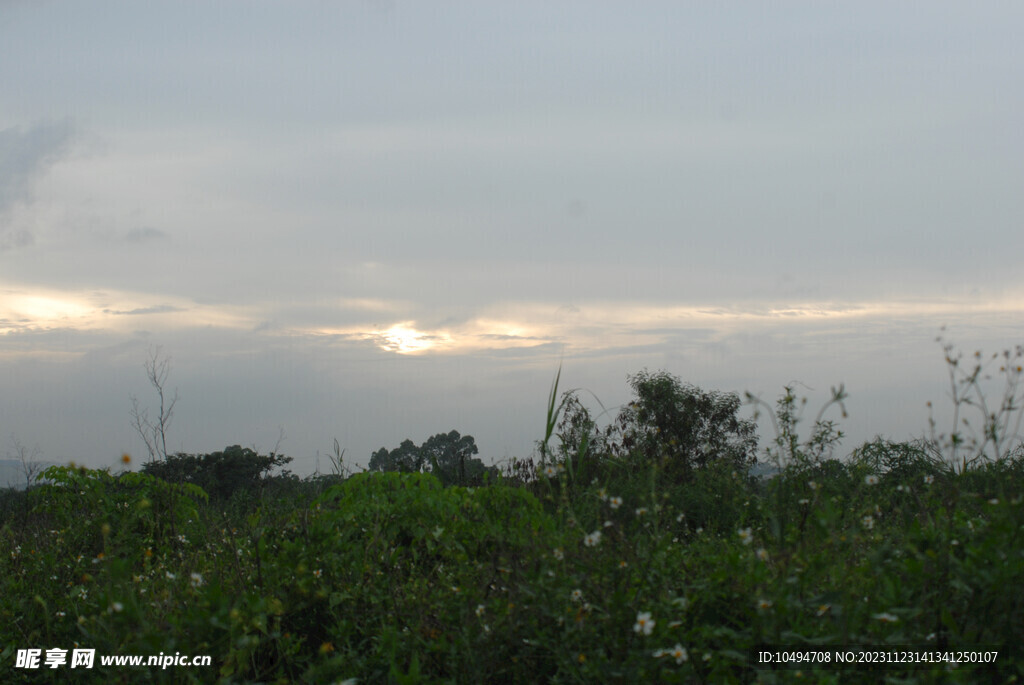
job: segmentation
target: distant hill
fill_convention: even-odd
[[[779,469],[774,465],[762,462],[759,462],[750,468],[750,474],[753,476],[764,479],[774,477],[779,473]]]
[[[0,488],[7,488],[24,489],[25,485],[25,477],[23,465],[20,460],[4,459],[0,459]],[[56,462],[42,461],[36,463],[41,465],[40,472],[57,463]]]

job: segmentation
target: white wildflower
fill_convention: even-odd
[[[651,612],[639,612],[637,615],[636,622],[634,626],[634,632],[643,635],[650,635],[655,625],[655,621],[651,617]]]

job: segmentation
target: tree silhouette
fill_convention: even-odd
[[[446,433],[440,433],[428,438],[422,445],[417,446],[409,439],[404,440],[399,447],[389,451],[383,446],[372,455],[368,467],[369,471],[416,472],[429,471],[446,485],[466,485],[482,483],[484,475],[490,470],[480,459],[474,457],[479,451],[474,439],[471,435],[462,436],[456,429]]]
[[[273,452],[268,455],[261,455],[252,449],[235,445],[227,447],[222,451],[201,455],[181,453],[169,455],[164,460],[147,462],[143,467],[143,472],[173,483],[189,483],[200,486],[213,498],[228,499],[236,492],[256,489],[273,470],[292,461],[292,457],[287,457]]]
[[[411,440],[407,439],[402,442],[400,446],[390,451],[382,447],[372,455],[369,464],[369,471],[396,472],[421,472],[425,463],[420,453],[420,449]]]
[[[431,466],[431,472],[445,484],[468,484],[471,479],[475,481],[486,469],[480,460],[472,457],[479,451],[472,436],[461,436],[458,431],[453,430],[447,434],[440,433],[429,438],[420,448],[421,454]]]
[[[742,470],[756,461],[757,439],[755,422],[737,417],[742,402],[737,394],[703,390],[693,385],[681,383],[679,379],[666,372],[650,373],[644,370],[629,379],[637,399],[621,410],[617,420],[623,446],[630,452],[661,461],[669,472],[685,481],[694,470],[708,466],[711,462],[726,463]]]

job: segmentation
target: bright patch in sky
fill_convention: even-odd
[[[430,335],[416,330],[409,324],[397,324],[375,336],[377,343],[382,349],[403,354],[409,354],[427,351],[445,342],[437,335]]]
[[[5,319],[17,322],[33,328],[73,324],[90,313],[90,308],[69,300],[50,297],[23,295],[7,295]],[[14,328],[7,328],[4,332],[11,332]]]

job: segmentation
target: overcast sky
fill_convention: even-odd
[[[1024,342],[1024,5],[1016,2],[685,3],[673,2],[65,2],[5,0],[0,15],[0,456],[13,436],[51,458],[107,467],[126,451],[141,460],[146,451],[129,424],[130,395],[156,410],[142,367],[154,345],[172,359],[167,388],[180,396],[168,438],[171,451],[210,452],[234,443],[272,450],[282,429],[294,472],[311,473],[337,437],[350,464],[365,464],[374,449],[454,429],[474,436],[486,462],[527,455],[542,434],[547,390],[561,362],[563,386],[585,388],[611,409],[630,399],[627,375],[661,368],[704,388],[774,397],[795,380],[817,405],[842,381],[850,393],[847,451],[876,434],[907,440],[926,430],[926,400],[941,401],[946,382],[938,329],[967,350],[997,351]]]

